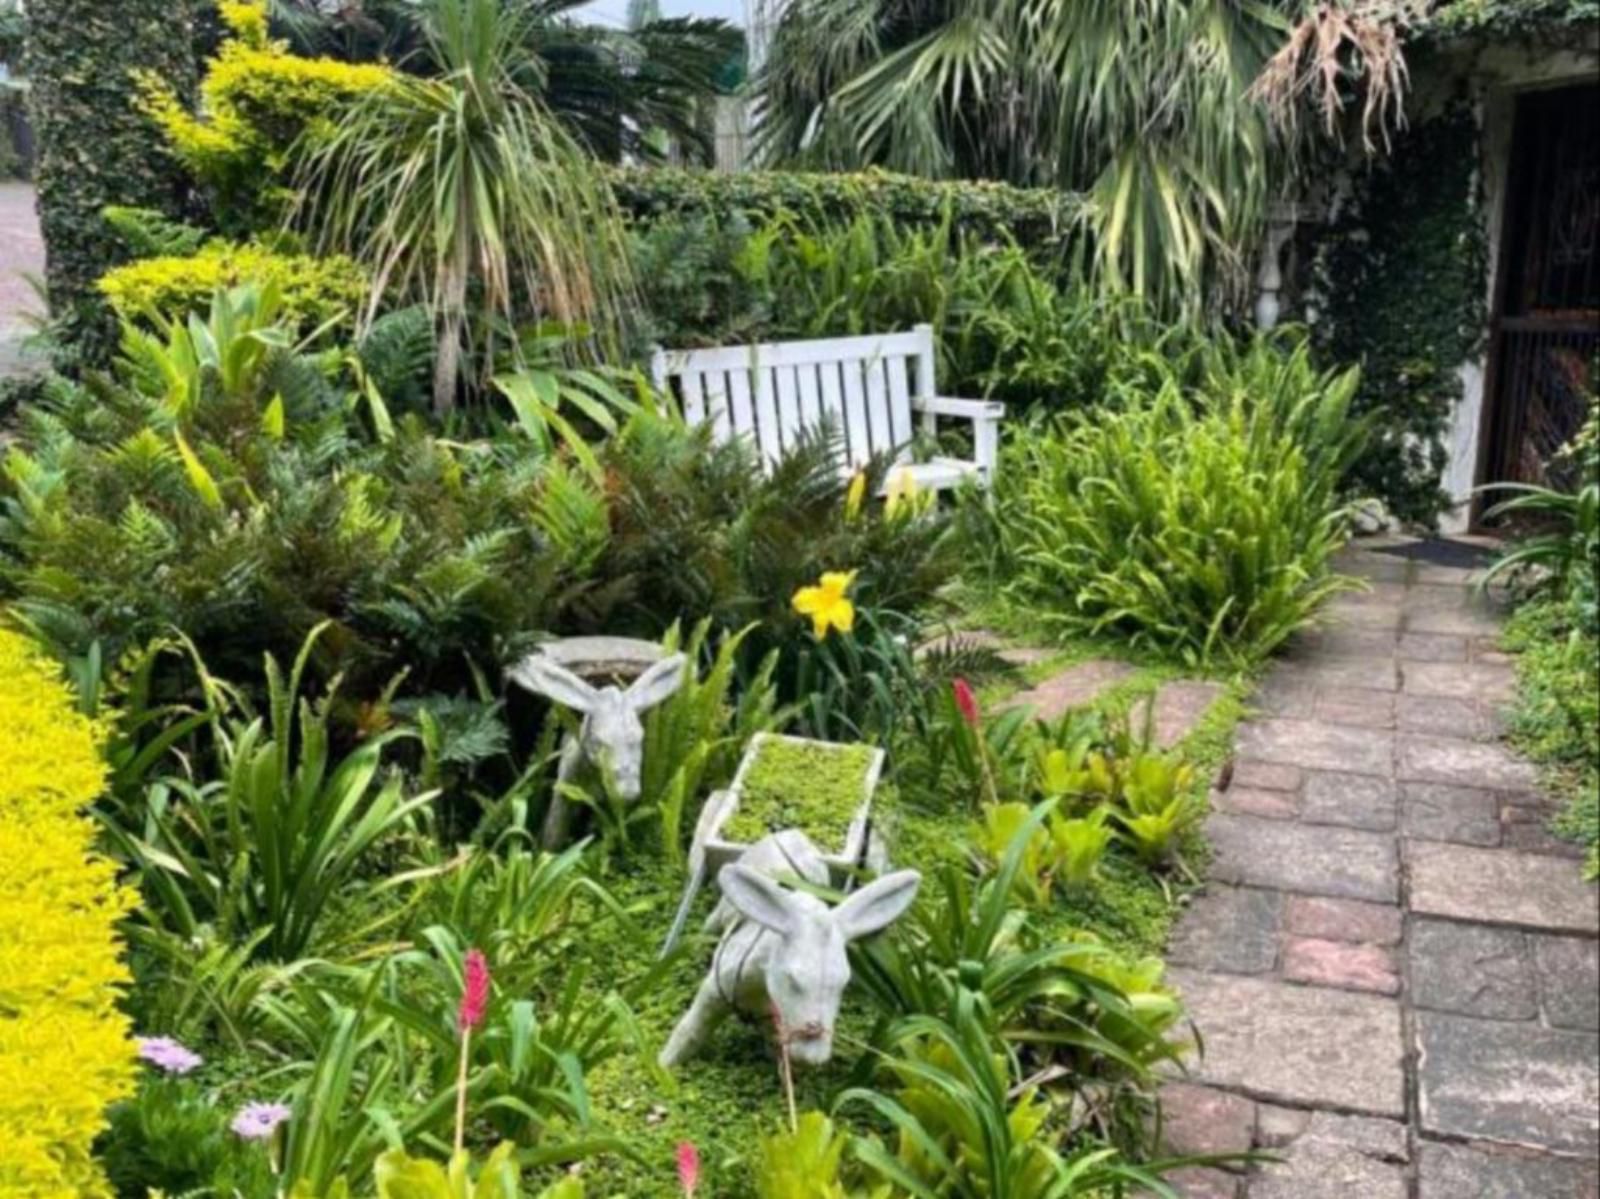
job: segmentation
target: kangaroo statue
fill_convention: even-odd
[[[596,687],[550,659],[536,655],[522,661],[510,673],[519,685],[584,715],[578,734],[564,741],[558,765],[557,783],[569,783],[585,764],[609,770],[619,797],[629,801],[639,796],[644,738],[642,714],[671,696],[682,685],[687,660],[682,653],[669,655],[648,667],[625,689],[614,686]],[[541,834],[546,849],[560,848],[567,840],[570,815],[565,799],[557,792],[552,799]]]
[[[693,1055],[730,1011],[737,1009],[764,1018],[774,1012],[792,1061],[819,1066],[831,1058],[834,1025],[850,973],[846,947],[849,942],[883,929],[910,907],[920,884],[920,873],[908,869],[884,875],[832,906],[808,892],[786,889],[776,880],[787,875],[819,887],[829,886],[829,869],[822,854],[804,833],[790,829],[766,836],[717,875],[723,896],[706,925],[724,931],[707,976],[659,1056],[660,1065],[672,1068]]]

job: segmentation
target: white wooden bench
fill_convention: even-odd
[[[711,423],[717,440],[750,437],[768,465],[780,459],[805,430],[830,417],[845,439],[850,471],[877,454],[888,455],[908,470],[918,486],[940,491],[968,479],[986,486],[995,468],[1002,403],[941,397],[936,394],[933,327],[919,324],[911,332],[688,350],[656,349],[651,362],[655,387],[676,396],[688,423]],[[973,458],[936,457],[926,462],[912,462],[913,416],[920,416],[924,433],[934,434],[941,416],[972,422]]]

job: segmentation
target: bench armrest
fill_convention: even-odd
[[[945,397],[912,397],[911,406],[914,411],[934,416],[946,416],[977,420],[997,420],[1005,417],[1005,406],[1002,402]]]

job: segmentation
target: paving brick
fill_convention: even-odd
[[[1262,682],[1252,695],[1251,706],[1266,717],[1280,719],[1312,719],[1315,713],[1316,691],[1314,686],[1275,673]]]
[[[1267,719],[1248,723],[1239,728],[1237,744],[1240,756],[1304,768],[1388,776],[1393,773],[1394,735],[1385,731],[1354,728],[1311,721]]]
[[[1466,637],[1414,632],[1405,632],[1399,636],[1396,651],[1398,657],[1407,662],[1446,662],[1463,663],[1467,661],[1469,650],[1469,641]]]
[[[1400,983],[1394,959],[1390,951],[1379,946],[1313,938],[1295,938],[1287,942],[1284,952],[1283,976],[1291,982],[1392,995],[1399,993]]]
[[[1386,946],[1398,945],[1402,935],[1402,917],[1399,907],[1357,901],[1295,895],[1289,901],[1286,916],[1286,927],[1289,932],[1299,936]]]
[[[1597,1199],[1600,1195],[1600,1164],[1485,1146],[1425,1142],[1421,1145],[1418,1199]]]
[[[1529,934],[1545,1019],[1554,1027],[1588,1031],[1600,1031],[1600,943],[1590,939],[1536,934]]]
[[[1515,673],[1512,666],[1480,662],[1473,663],[1413,662],[1405,664],[1403,687],[1408,693],[1469,699],[1505,700],[1515,693]]]
[[[1303,774],[1297,767],[1240,758],[1235,760],[1231,786],[1292,792],[1298,791],[1303,781]]]
[[[1165,1175],[1164,1180],[1181,1199],[1239,1199],[1244,1182],[1239,1177],[1221,1170],[1202,1167],[1186,1167]]]
[[[1322,722],[1372,728],[1391,729],[1395,727],[1395,693],[1352,688],[1332,687],[1319,691],[1315,709],[1315,718]]]
[[[1309,824],[1331,824],[1378,831],[1394,830],[1397,820],[1394,787],[1390,780],[1376,776],[1317,771],[1308,774],[1301,801],[1301,818]]]
[[[1303,1134],[1309,1125],[1312,1114],[1309,1110],[1280,1107],[1275,1105],[1263,1103],[1257,1105],[1257,1142],[1260,1147],[1270,1149],[1278,1148],[1288,1144]]]
[[[1325,606],[1324,613],[1328,619],[1349,627],[1372,629],[1399,630],[1402,624],[1403,614],[1400,603],[1375,597],[1363,597],[1341,596],[1331,601]]]
[[[1398,861],[1394,840],[1390,836],[1348,828],[1310,826],[1219,813],[1208,820],[1207,827],[1213,850],[1212,876],[1222,882],[1385,903],[1398,901]]]
[[[1181,1156],[1200,1156],[1247,1153],[1255,1141],[1256,1105],[1245,1097],[1210,1088],[1181,1083],[1169,1083],[1161,1089],[1162,1138],[1168,1152]]]
[[[1264,974],[1276,968],[1284,898],[1275,892],[1213,884],[1190,904],[1175,928],[1168,956],[1172,963],[1210,971],[1244,974]]]
[[[1408,836],[1428,840],[1483,846],[1499,845],[1501,839],[1500,802],[1498,793],[1474,788],[1432,783],[1402,783],[1401,788],[1401,829]]]
[[[1212,808],[1216,811],[1255,816],[1278,820],[1295,820],[1299,814],[1299,799],[1294,793],[1280,790],[1265,790],[1234,785],[1225,792],[1215,793],[1212,798]]]
[[[1600,915],[1592,885],[1584,882],[1580,863],[1503,849],[1489,849],[1419,841],[1409,843],[1412,909],[1419,913],[1487,923],[1508,924],[1553,931],[1600,934]]]
[[[1438,696],[1402,694],[1397,696],[1396,723],[1400,731],[1463,739],[1481,739],[1487,735],[1487,721],[1473,700]]]
[[[1284,1160],[1264,1165],[1248,1190],[1252,1199],[1403,1199],[1407,1195],[1405,1127],[1398,1122],[1317,1112],[1312,1115],[1303,1133],[1273,1151]]]
[[[1395,1000],[1366,994],[1300,986],[1266,979],[1202,974],[1179,968],[1170,973],[1194,1021],[1204,1031],[1206,1054],[1192,1066],[1194,1081],[1239,1090],[1266,1101],[1289,1105],[1334,1107],[1392,1117],[1404,1114],[1400,1008]]]
[[[1338,624],[1330,624],[1320,628],[1304,631],[1292,638],[1284,653],[1284,659],[1294,662],[1309,662],[1332,658],[1371,657],[1380,658],[1395,656],[1397,648],[1397,634],[1395,630],[1350,627]]]
[[[1389,657],[1319,657],[1309,661],[1284,663],[1277,668],[1293,680],[1316,689],[1347,688],[1393,692],[1399,688],[1399,673],[1394,659]]]
[[[1600,1149],[1600,1038],[1590,1033],[1544,1029],[1533,1023],[1508,1023],[1426,1011],[1417,1013],[1420,1109],[1423,1131],[1438,1136],[1487,1140],[1594,1156]]]
[[[1537,770],[1503,746],[1448,738],[1401,734],[1398,738],[1398,777],[1403,780],[1447,783],[1474,787],[1513,790],[1527,790],[1537,786]]]
[[[1524,934],[1516,930],[1491,926],[1421,918],[1414,923],[1407,946],[1411,1001],[1420,1007],[1481,1017],[1508,1020],[1531,1020],[1538,1015],[1538,997]]]

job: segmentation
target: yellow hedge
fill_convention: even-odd
[[[367,292],[367,280],[360,266],[347,257],[281,254],[260,246],[217,240],[206,244],[195,255],[154,257],[137,260],[107,272],[97,284],[121,316],[135,316],[152,311],[179,318],[190,312],[207,312],[215,291],[251,282],[276,285],[282,298],[285,318],[302,329],[313,328],[342,314],[354,318]]]
[[[166,81],[152,73],[140,74],[141,106],[159,127],[173,153],[197,179],[211,189],[220,220],[228,231],[267,228],[277,224],[290,195],[278,180],[288,164],[289,148],[308,126],[331,119],[343,107],[387,85],[396,77],[389,67],[377,64],[351,64],[328,58],[307,58],[290,53],[286,43],[268,39],[266,0],[230,0],[219,8],[233,35],[209,62],[201,87],[199,113],[191,112]]]
[[[133,902],[132,894],[116,885],[113,864],[92,852],[93,825],[81,810],[102,791],[105,773],[98,751],[101,729],[75,711],[59,674],[24,638],[0,628],[0,1194],[12,1199],[62,1199],[109,1194],[90,1151],[109,1103],[133,1092],[136,1051],[116,1002],[127,977],[113,926]]]

